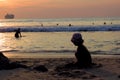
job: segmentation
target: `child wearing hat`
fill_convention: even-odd
[[[71,42],[76,46],[78,46],[77,50],[75,54],[75,56],[77,60],[76,64],[81,67],[90,67],[92,63],[91,55],[90,54],[87,48],[83,45],[84,41],[82,38],[82,35],[79,33],[74,33],[71,39]]]

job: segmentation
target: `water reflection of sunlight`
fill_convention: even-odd
[[[8,25],[8,23],[4,22],[7,20],[1,19],[0,20],[0,27],[2,27]]]
[[[7,24],[3,23],[0,23],[0,27],[5,26]]]
[[[1,22],[0,25],[1,26],[2,26]]]
[[[0,32],[0,48],[4,43],[4,38],[2,37],[4,37],[2,32],[1,34]]]
[[[0,33],[0,52],[3,52],[5,56],[9,56],[10,55],[6,55],[4,51],[6,50],[5,44],[6,42],[4,33]]]

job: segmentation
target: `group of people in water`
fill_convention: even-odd
[[[15,38],[19,38],[22,37],[21,33],[21,29],[19,27],[16,31],[15,29]],[[106,25],[108,23],[105,22],[102,24]],[[72,24],[68,24],[69,27],[73,25]],[[94,25],[96,23],[91,23]],[[60,24],[55,24],[58,26]],[[40,25],[43,26],[43,24]],[[111,23],[112,25],[112,22]]]

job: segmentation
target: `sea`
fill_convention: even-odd
[[[93,56],[94,55],[120,55],[120,18],[118,17],[114,17],[110,18],[68,18],[40,19],[0,19],[0,51],[4,53],[7,56],[11,58],[32,58],[39,57],[37,58],[50,57],[61,57],[74,56],[74,54],[77,48],[78,47],[71,43],[71,38],[74,33],[81,33],[84,40],[84,44]],[[14,37],[15,31],[18,28],[22,29],[21,30],[22,37],[17,39]]]

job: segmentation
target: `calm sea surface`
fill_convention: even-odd
[[[68,55],[74,55],[74,51],[75,52],[77,47],[72,44],[70,40],[71,40],[72,35],[76,32],[78,32],[82,34],[83,38],[85,41],[84,43],[85,45],[91,53],[92,54],[120,54],[120,18],[76,18],[69,18],[65,19],[9,19],[1,19],[0,22],[0,51],[4,52],[7,56],[12,57],[31,57],[48,56],[55,56],[62,55],[63,57]],[[22,38],[16,39],[14,36],[14,30],[19,27],[20,27],[22,32]],[[71,26],[68,25],[71,24]]]

